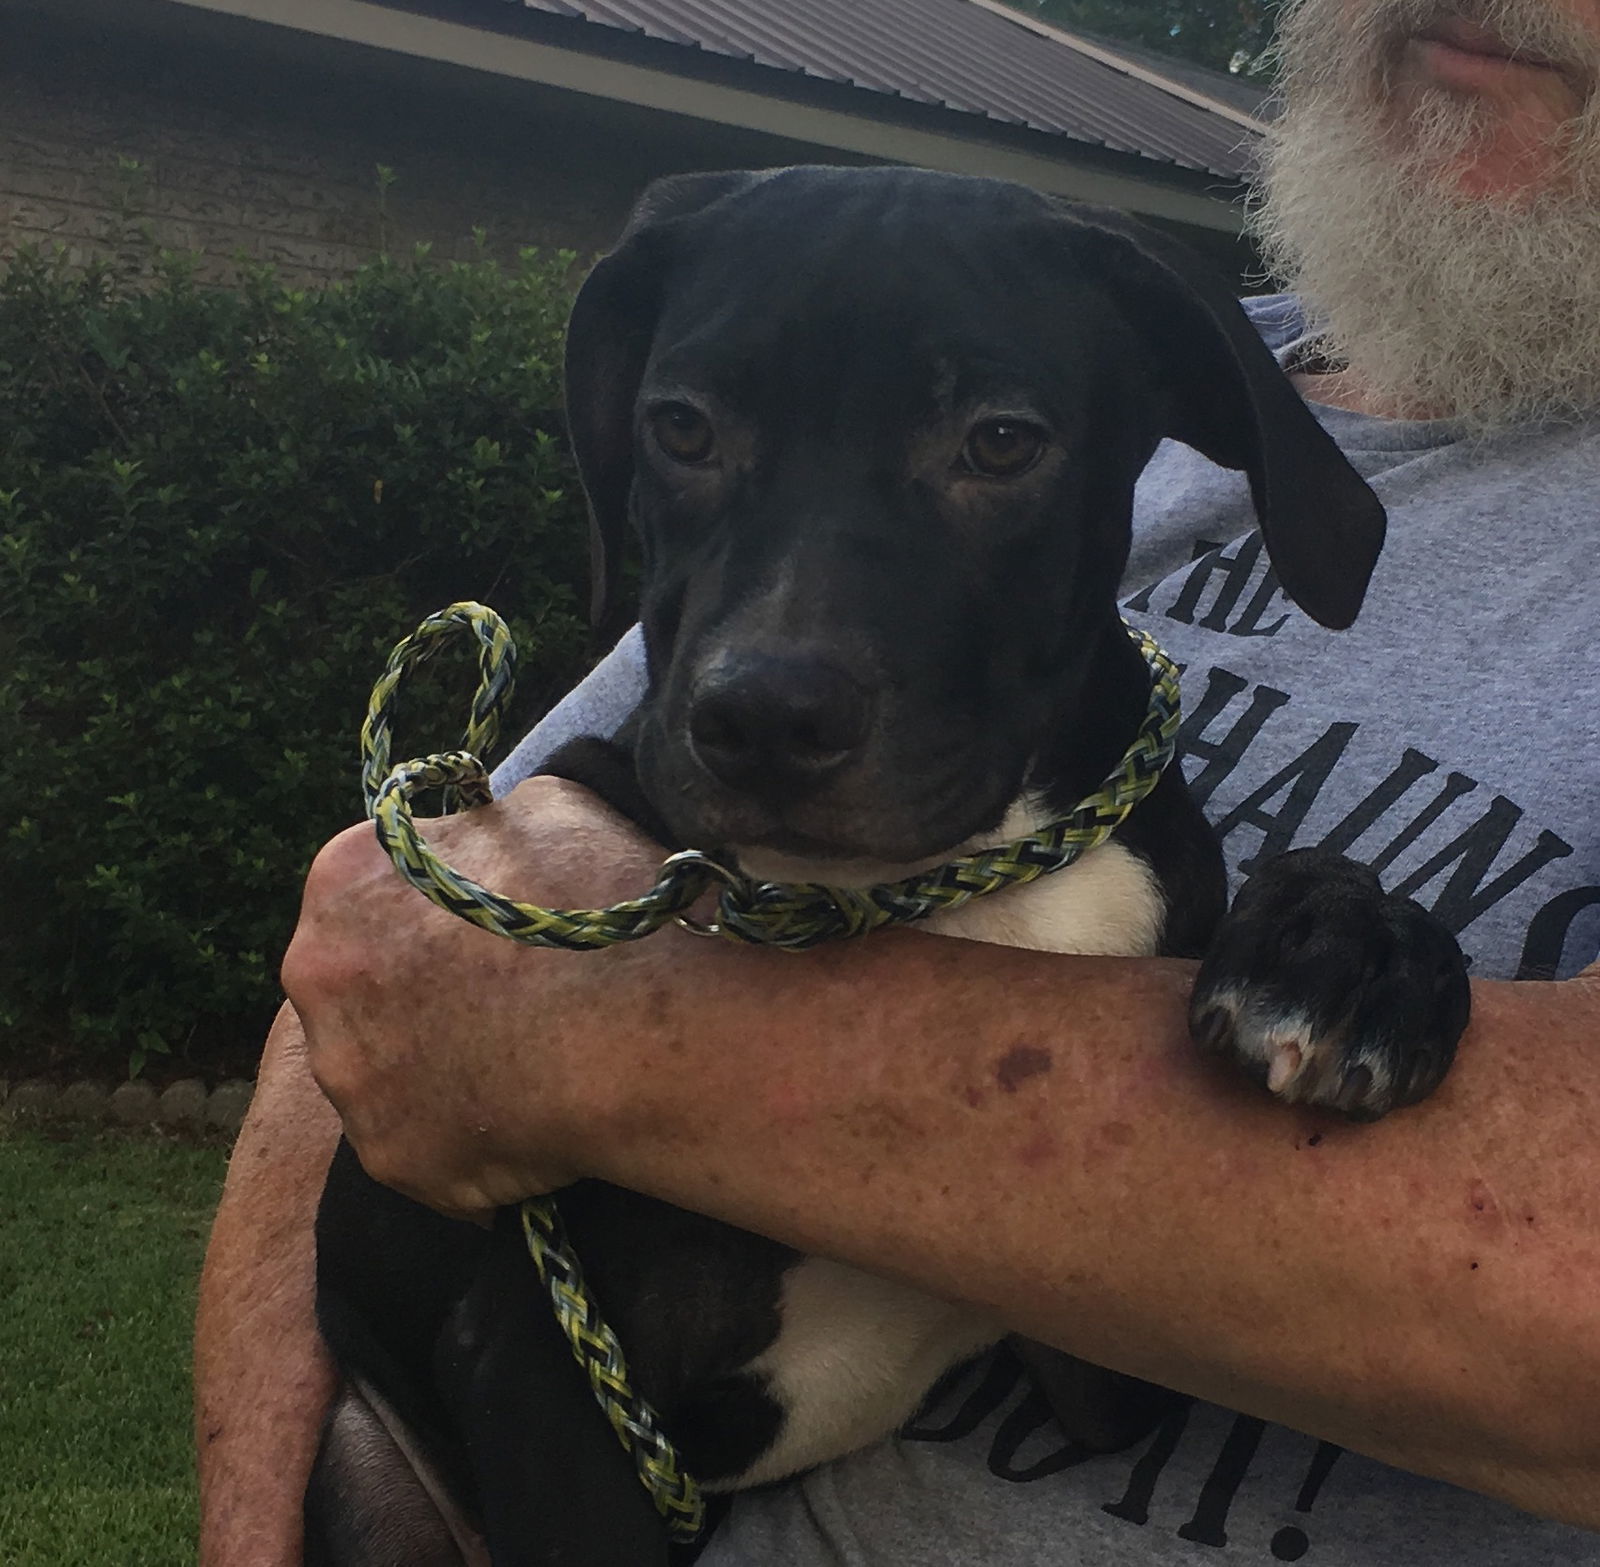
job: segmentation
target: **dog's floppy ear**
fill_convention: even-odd
[[[639,200],[616,247],[596,264],[580,289],[569,320],[565,360],[565,379],[568,426],[591,517],[591,627],[602,635],[621,631],[621,565],[633,476],[633,417],[636,398],[653,342],[665,277],[673,258],[672,231],[674,224],[753,182],[757,176],[742,172],[678,175],[655,181]]]
[[[1103,280],[1129,299],[1128,317],[1152,345],[1151,365],[1170,395],[1165,432],[1223,466],[1245,471],[1270,558],[1287,595],[1322,625],[1342,630],[1356,619],[1384,541],[1387,521],[1381,503],[1305,405],[1225,285],[1164,235],[1124,227],[1114,214],[1064,212],[1077,234],[1073,245],[1087,250]]]

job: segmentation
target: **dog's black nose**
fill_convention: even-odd
[[[711,773],[729,786],[754,795],[792,795],[816,786],[847,763],[867,737],[873,709],[868,691],[842,667],[821,657],[749,655],[723,659],[697,685],[690,708],[689,733],[696,754]]]

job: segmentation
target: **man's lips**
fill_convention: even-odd
[[[1420,31],[1414,37],[1416,42],[1444,53],[1467,56],[1479,61],[1549,70],[1558,69],[1555,62],[1545,57],[1514,47],[1492,31],[1460,18],[1447,18]]]

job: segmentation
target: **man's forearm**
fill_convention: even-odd
[[[742,1039],[707,1035],[698,993],[722,994],[712,967],[670,989],[656,967],[659,1034],[629,1067],[632,1091],[607,1118],[591,1163],[604,1177],[998,1312],[1007,1326],[1099,1362],[1544,1511],[1600,1527],[1600,1205],[1592,1047],[1600,1035],[1600,996],[1574,987],[1479,985],[1477,1021],[1450,1082],[1431,1104],[1371,1128],[1286,1109],[1197,1059],[1183,1029],[1187,967],[981,951],[910,937],[805,967],[767,964],[763,1007],[741,1015]]]
[[[254,1104],[238,1139],[207,1255],[196,1325],[195,1386],[196,1445],[202,1508],[201,1567],[298,1567],[301,1560],[301,1500],[333,1381],[314,1322],[313,1216],[329,1157],[338,1135],[338,1121],[305,1068],[299,1024],[285,1007],[264,1051]]]
[[[1196,1057],[1183,1029],[1189,968],[1151,961],[1065,958],[896,934],[801,955],[733,950],[671,932],[603,956],[525,952],[427,908],[352,837],[325,864],[292,980],[298,1005],[328,1023],[317,1057],[370,1168],[442,1205],[470,1208],[591,1173],[996,1311],[1008,1326],[1093,1359],[1554,1514],[1600,1527],[1600,1346],[1592,1326],[1600,1282],[1596,1089],[1589,1063],[1600,1020],[1595,986],[1483,985],[1455,1073],[1432,1103],[1367,1128],[1291,1112]],[[571,797],[542,790],[533,815],[501,810],[441,831],[472,873],[508,891],[567,905],[645,886],[653,855],[618,839]]]

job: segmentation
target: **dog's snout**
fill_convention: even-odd
[[[748,656],[723,660],[696,686],[689,717],[689,734],[696,754],[711,773],[728,786],[757,796],[792,795],[818,785],[849,762],[867,738],[873,712],[870,694],[845,668],[823,657]]]

